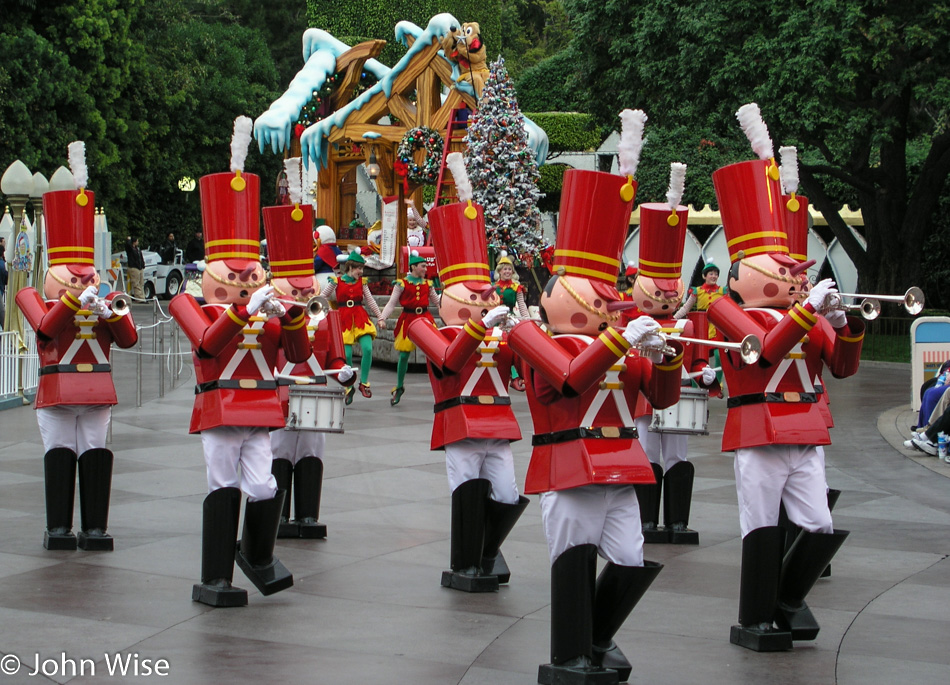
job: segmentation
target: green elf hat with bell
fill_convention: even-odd
[[[411,253],[408,262],[410,268],[416,264],[423,263],[427,262],[425,258],[419,255],[418,251],[413,250]]]
[[[713,271],[720,273],[719,267],[715,263],[710,262],[705,265],[701,272],[704,277],[708,272]]]

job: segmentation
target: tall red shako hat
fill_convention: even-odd
[[[555,274],[582,277],[591,281],[597,291],[609,300],[620,300],[615,288],[620,265],[620,256],[627,233],[637,185],[633,178],[639,161],[643,130],[647,117],[642,110],[627,110],[621,112],[622,132],[618,151],[621,175],[599,172],[570,169],[564,174],[558,228],[555,244],[552,269]]]
[[[731,262],[739,261],[744,257],[767,253],[780,262],[791,266],[797,263],[789,255],[778,164],[775,162],[771,140],[756,103],[750,103],[740,108],[736,115],[759,159],[729,165],[714,172],[712,177],[719,206]]]
[[[659,287],[665,290],[675,290],[682,273],[682,263],[688,215],[688,208],[679,204],[683,194],[685,181],[686,164],[672,163],[670,183],[666,203],[649,203],[640,205],[639,274],[655,279]]]
[[[303,192],[302,187],[301,158],[297,157],[285,160],[290,199],[293,204],[267,207],[262,208],[270,270],[274,278],[287,278],[295,288],[313,287],[313,207],[309,204],[301,204]]]
[[[260,262],[259,179],[257,175],[243,173],[249,143],[251,139],[252,121],[248,117],[240,116],[235,119],[232,140],[231,172],[212,174],[201,177],[199,183],[206,261],[225,260],[228,267],[235,271],[243,271],[251,261]]]
[[[460,282],[475,291],[489,292],[492,288],[487,258],[487,244],[483,207],[472,202],[472,190],[461,153],[455,152],[448,155],[446,162],[453,176],[460,202],[432,208],[427,214],[440,279],[445,287]]]
[[[49,266],[64,265],[76,276],[88,275],[95,270],[94,249],[95,193],[86,190],[88,178],[83,141],[74,141],[68,145],[68,158],[76,189],[45,192],[43,196],[43,209]]]
[[[782,198],[786,229],[788,236],[789,256],[799,262],[806,262],[807,254],[809,223],[808,198],[797,194],[799,183],[797,152],[796,147],[786,146],[779,149],[779,153],[781,161],[780,172],[783,194]]]

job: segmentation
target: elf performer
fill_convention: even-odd
[[[666,203],[646,203],[640,205],[639,269],[631,298],[639,310],[654,317],[662,327],[661,332],[669,337],[696,338],[693,324],[689,319],[675,320],[672,315],[683,294],[682,260],[687,228],[688,209],[678,203],[683,195],[686,164],[672,163],[671,168],[671,181]],[[699,534],[688,527],[695,468],[687,459],[689,435],[676,430],[650,429],[653,418],[653,407],[643,399],[635,411],[635,420],[641,445],[649,458],[657,482],[636,485],[645,543],[699,544]],[[708,365],[705,350],[697,351],[697,344],[685,345],[681,387],[693,387],[695,377],[697,385],[719,395],[715,371]],[[662,495],[664,525],[660,528],[660,507]]]
[[[555,273],[541,294],[540,313],[549,333],[533,322],[521,322],[510,331],[509,346],[521,357],[534,429],[533,448],[525,485],[526,494],[541,493],[542,519],[551,562],[551,663],[539,666],[539,683],[614,683],[627,680],[633,667],[612,639],[663,566],[644,559],[639,510],[634,484],[653,482],[654,474],[638,440],[631,411],[642,391],[657,407],[668,407],[678,401],[682,354],[679,342],[666,346],[657,333],[660,325],[645,315],[617,330],[623,305],[616,287],[616,275],[635,193],[634,177],[646,114],[628,110],[622,113],[621,170],[624,176],[570,169],[565,175],[553,264]],[[599,578],[595,578],[598,552],[607,562]],[[658,361],[632,352],[635,346]]]
[[[767,130],[755,104],[743,106],[736,114],[759,159],[725,166],[712,174],[730,252],[729,298],[721,298],[710,305],[709,318],[726,340],[737,341],[752,332],[762,340],[762,355],[756,364],[744,364],[734,352],[723,353],[723,369],[730,391],[722,449],[735,452],[735,471],[743,542],[738,624],[731,628],[730,642],[757,651],[790,650],[793,640],[814,640],[820,628],[803,600],[849,533],[834,529],[826,495],[824,464],[816,447],[830,443],[827,426],[816,401],[813,380],[824,363],[835,377],[848,377],[857,371],[864,331],[863,322],[827,306],[838,294],[830,278],[818,283],[805,296],[804,273],[811,262],[800,263],[790,257],[779,176]],[[804,531],[784,556],[785,531],[779,524],[779,507],[784,504],[789,520]]]
[[[316,245],[313,255],[313,272],[316,276],[319,288],[322,289],[336,274],[338,267],[338,258],[342,253],[340,249],[336,244],[336,236],[334,230],[328,225],[317,226],[312,235]]]
[[[77,538],[72,531],[75,487],[78,460],[81,524],[77,547],[87,550],[114,550],[114,541],[107,531],[114,455],[105,447],[112,406],[118,403],[110,366],[111,344],[128,349],[137,343],[137,333],[130,313],[116,314],[110,307],[117,293],[98,298],[99,277],[94,265],[95,193],[86,190],[87,178],[84,144],[80,140],[69,144],[69,161],[77,189],[45,192],[43,198],[49,265],[44,282],[44,298],[35,288],[27,287],[16,293],[16,303],[35,332],[39,362],[39,385],[35,402],[37,420],[45,451],[44,466],[47,523],[43,547],[52,550],[76,550]]]
[[[530,318],[525,299],[526,288],[516,280],[516,273],[514,263],[506,251],[502,251],[496,263],[495,272],[497,277],[494,286],[503,304],[508,307],[512,317],[522,320]],[[520,392],[524,392],[525,388],[524,380],[519,376],[516,364],[511,368],[511,388]]]
[[[507,318],[509,309],[501,303],[490,282],[482,206],[471,203],[470,185],[463,171],[453,171],[461,202],[434,208],[428,214],[433,244],[443,286],[439,315],[446,325],[437,329],[432,321],[420,318],[410,323],[407,335],[427,356],[429,375],[435,401],[431,449],[445,451],[447,476],[452,495],[450,571],[442,572],[441,586],[469,592],[491,592],[510,580],[510,572],[500,548],[529,502],[518,492],[510,443],[522,436],[507,393],[513,356],[497,325]]]
[[[324,467],[325,433],[317,430],[278,430],[269,433],[273,455],[272,470],[278,489],[287,492],[281,515],[278,538],[324,539],[328,530],[319,518]],[[262,211],[270,258],[271,282],[275,293],[284,304],[295,302],[305,306],[316,296],[318,285],[311,268],[310,247],[313,210],[310,204],[301,204],[302,196],[300,158],[289,158],[285,163],[292,206],[265,207]],[[307,329],[311,352],[305,362],[296,364],[287,360],[283,350],[279,350],[275,376],[277,381],[284,418],[288,416],[290,386],[299,384],[327,386],[326,369],[335,371],[335,381],[348,388],[355,382],[355,372],[346,364],[339,313],[315,307],[309,312]],[[295,519],[290,520],[291,489],[293,493]]]
[[[407,335],[408,325],[419,318],[434,323],[429,307],[439,307],[439,297],[431,280],[426,278],[426,260],[416,251],[412,251],[409,258],[409,272],[405,278],[396,280],[390,299],[379,316],[378,322],[379,328],[385,328],[386,321],[398,303],[402,308],[394,332],[394,348],[399,354],[397,362],[397,382],[391,393],[390,406],[397,405],[405,391],[404,384],[410,355],[417,347]]]
[[[304,309],[296,305],[286,308],[274,299],[274,288],[267,285],[259,254],[259,176],[242,173],[252,125],[248,117],[237,117],[232,142],[231,173],[210,174],[199,179],[207,266],[201,287],[206,304],[202,306],[188,293],[175,296],[168,308],[192,344],[197,386],[190,433],[201,433],[210,494],[204,500],[203,511],[201,583],[194,585],[192,599],[211,606],[246,606],[247,592],[231,585],[234,561],[262,594],[269,595],[292,586],[293,576],[273,554],[286,492],[278,489],[271,471],[272,454],[268,432],[286,425],[273,373],[281,347],[288,361],[304,362],[310,354]],[[236,545],[242,489],[247,496],[242,537]]]
[[[320,292],[322,296],[334,302],[340,315],[347,364],[352,366],[352,348],[354,344],[360,345],[361,355],[359,389],[362,396],[368,399],[372,397],[369,379],[369,374],[372,364],[372,345],[377,333],[368,312],[379,322],[381,313],[364,277],[365,259],[358,250],[353,250],[342,262],[342,275],[338,277],[331,277]],[[352,386],[347,388],[345,401],[347,405],[352,403],[355,393]],[[379,326],[385,329],[385,319]]]

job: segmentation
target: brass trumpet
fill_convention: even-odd
[[[130,312],[130,306],[131,302],[129,296],[124,293],[117,293],[108,304],[114,314],[118,316],[127,316]]]
[[[305,303],[297,301],[280,299],[275,297],[270,298],[270,302],[278,303],[286,309],[290,307],[299,306],[303,306],[306,310],[309,316],[314,317],[322,313],[327,313],[330,309],[328,301],[324,298],[320,296],[314,296]]]
[[[762,349],[760,340],[755,334],[749,334],[743,338],[740,342],[731,342],[701,339],[692,338],[681,336],[670,337],[671,339],[693,344],[703,345],[723,349],[738,351],[742,361],[748,364],[754,364],[760,359]],[[668,337],[664,335],[665,340]]]
[[[874,295],[843,293],[830,294],[826,302],[827,306],[822,310],[859,311],[863,318],[870,321],[876,319],[881,313],[880,301],[899,302],[909,314],[916,316],[923,310],[925,301],[924,292],[918,287],[910,287],[903,296]],[[841,301],[841,297],[864,298],[861,302],[856,304],[846,304]]]

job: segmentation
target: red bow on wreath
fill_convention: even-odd
[[[297,123],[294,129],[294,136],[299,139],[304,131],[308,128],[302,124]]]
[[[543,265],[548,269],[549,273],[554,273],[553,265],[554,249],[554,245],[550,245],[543,250],[538,254]]]
[[[398,176],[402,177],[403,182],[404,194],[408,196],[409,192],[408,173],[409,168],[407,163],[401,160],[396,160],[393,165],[394,170]]]

